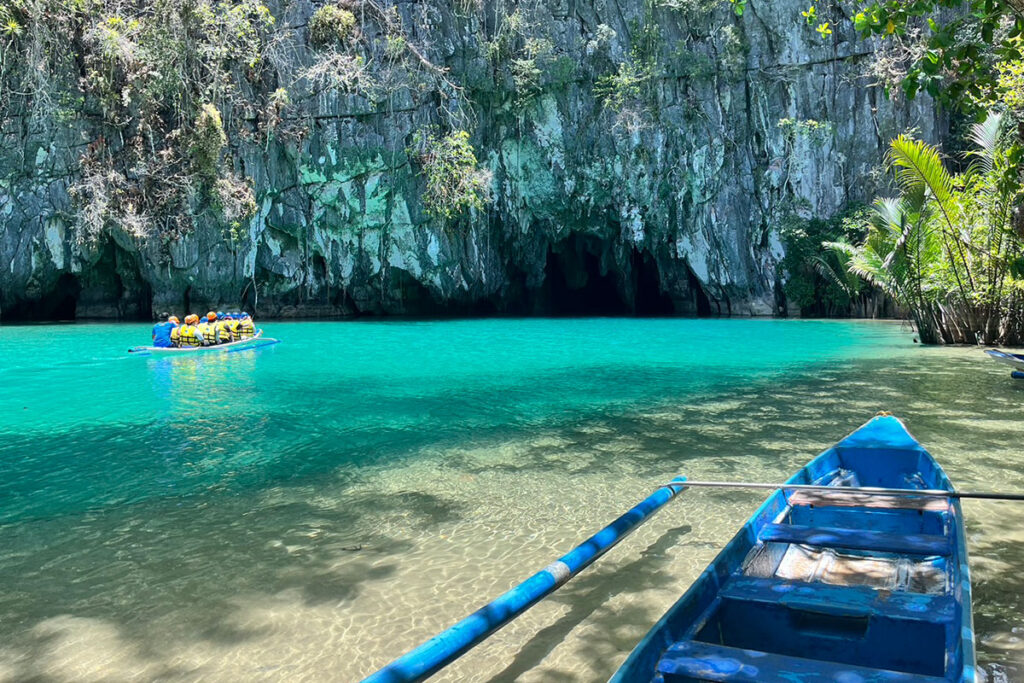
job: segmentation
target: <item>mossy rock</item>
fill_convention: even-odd
[[[310,18],[309,25],[311,42],[318,47],[326,47],[336,44],[346,42],[354,33],[356,26],[356,17],[352,12],[337,5],[327,5],[318,9]]]

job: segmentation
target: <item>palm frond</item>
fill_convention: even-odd
[[[869,243],[856,247],[840,242],[824,243],[835,250],[849,254],[850,258],[847,264],[847,270],[855,275],[880,288],[887,293],[894,296],[898,294],[898,288],[894,282],[891,274],[884,264],[884,259],[871,247]]]
[[[842,254],[848,258],[852,258],[858,254],[860,247],[856,246],[844,241],[826,241],[822,243],[822,247],[837,253]]]
[[[900,198],[877,198],[873,204],[871,217],[871,224],[876,228],[885,230],[888,232],[901,232],[904,219],[904,209],[903,204]]]
[[[940,205],[946,206],[951,198],[953,190],[953,180],[943,163],[938,150],[934,147],[905,135],[901,135],[891,142],[888,161],[895,172],[897,183],[908,194],[919,193],[924,187]]]
[[[995,156],[998,150],[999,136],[1002,125],[1002,114],[995,112],[990,112],[984,122],[971,125],[970,140],[976,145],[978,149],[968,152],[968,156],[974,158],[984,173],[990,172],[994,166]]]
[[[838,271],[824,256],[814,256],[812,260],[812,266],[817,274],[826,280],[831,282],[848,296],[852,297],[859,293],[860,286],[860,279],[849,272],[848,267],[851,258],[842,252],[835,252],[839,267]]]

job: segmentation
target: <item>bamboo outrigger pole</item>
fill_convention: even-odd
[[[364,679],[363,683],[409,683],[423,680],[459,657],[558,588],[617,544],[683,490],[686,477],[677,477],[657,490],[613,522],[559,559],[448,629]]]

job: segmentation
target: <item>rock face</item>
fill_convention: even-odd
[[[264,316],[326,316],[366,314],[572,314],[579,313],[786,314],[779,227],[792,216],[830,217],[851,203],[866,201],[879,189],[877,169],[891,136],[912,128],[931,141],[943,132],[930,101],[892,103],[861,76],[874,47],[838,30],[826,40],[800,21],[797,0],[750,1],[739,18],[729,5],[641,0],[550,0],[509,28],[513,6],[443,0],[397,4],[392,8],[417,56],[446,69],[446,79],[462,90],[425,89],[407,81],[383,87],[394,70],[367,48],[385,39],[380,25],[363,13],[353,54],[367,53],[365,87],[322,87],[299,75],[322,56],[309,43],[307,24],[316,7],[303,0],[275,6],[273,85],[286,85],[291,99],[274,134],[256,135],[260,117],[224,112],[228,143],[220,163],[251,183],[258,209],[231,238],[217,221],[198,219],[192,229],[170,237],[140,237],[120,224],[107,225],[99,238],[84,241],[75,227],[79,208],[68,193],[82,177],[82,156],[102,135],[115,159],[124,144],[84,111],[59,123],[29,115],[30,102],[13,102],[3,116],[0,167],[0,314],[3,320],[82,317],[145,318],[159,312],[246,307]],[[424,177],[408,149],[417,130],[468,128],[480,164],[492,173],[490,203],[447,222],[432,217],[423,206]],[[619,102],[608,93],[608,76],[638,63],[657,63],[640,90],[619,79]],[[508,34],[514,38],[504,55],[495,46]]]

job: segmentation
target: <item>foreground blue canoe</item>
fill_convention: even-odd
[[[688,590],[643,639],[612,679],[613,683],[652,681],[800,682],[975,681],[975,667],[970,583],[960,501],[936,496],[887,496],[842,490],[845,486],[953,490],[943,470],[894,417],[877,417],[810,462],[786,483],[836,486],[836,491],[775,491]]]

